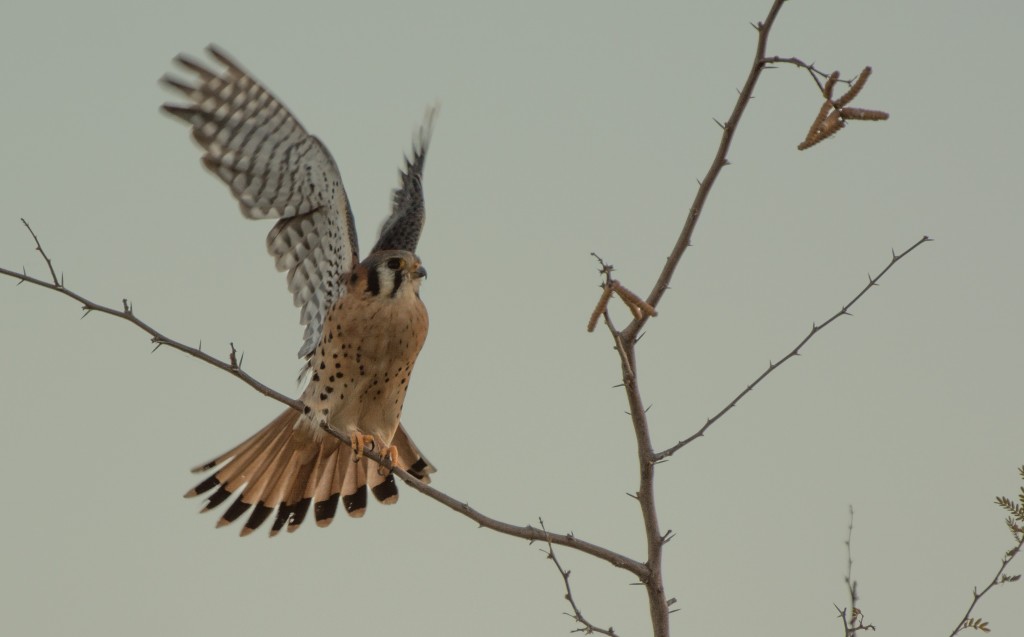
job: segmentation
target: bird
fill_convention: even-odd
[[[191,126],[192,137],[203,150],[202,164],[229,187],[246,219],[276,220],[265,242],[278,270],[287,272],[287,283],[305,329],[299,355],[303,360],[302,412],[289,408],[242,443],[191,470],[195,473],[213,472],[185,494],[185,498],[207,494],[203,513],[236,496],[216,524],[222,527],[250,513],[239,534],[248,536],[273,515],[270,536],[297,530],[312,509],[317,527],[330,525],[340,504],[351,518],[364,516],[369,492],[383,505],[399,500],[394,475],[383,465],[368,466],[365,449],[372,448],[425,484],[436,469],[421,453],[401,423],[401,414],[413,367],[426,338],[429,317],[418,292],[427,272],[415,252],[425,220],[422,176],[438,107],[429,107],[399,174],[399,186],[392,192],[391,210],[370,253],[360,262],[353,214],[336,162],[320,139],[308,133],[286,106],[222,49],[212,44],[206,49],[215,64],[210,66],[183,53],[173,58],[190,79],[166,73],[160,83],[185,97],[185,104],[164,103],[161,110]],[[350,445],[326,433],[329,427],[348,434]]]

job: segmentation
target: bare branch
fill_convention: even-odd
[[[647,546],[646,577],[641,580],[647,592],[654,637],[669,637],[669,602],[664,589],[662,570],[663,547],[669,534],[662,534],[659,527],[654,490],[655,468],[659,459],[652,446],[647,414],[641,394],[637,374],[635,347],[642,329],[648,319],[655,314],[658,302],[668,289],[672,277],[691,239],[707,198],[720,172],[728,163],[727,155],[735,132],[763,69],[768,36],[785,0],[774,0],[765,21],[755,26],[758,36],[754,60],[729,119],[723,125],[719,147],[704,179],[698,181],[699,187],[681,231],[644,306],[632,300],[629,295],[619,294],[633,313],[633,319],[623,331],[618,331],[613,324],[605,303],[601,311],[619,357],[624,389],[636,440],[639,471],[639,488],[636,493],[644,524]],[[606,286],[614,284],[604,263],[601,259]]]
[[[32,277],[28,275],[0,267],[0,275],[4,275],[63,294],[79,302],[86,316],[92,312],[98,312],[128,321],[149,334],[151,342],[155,344],[154,351],[160,347],[165,345],[185,353],[222,370],[238,378],[262,394],[300,411],[302,407],[301,403],[270,388],[243,371],[232,362],[222,360],[205,353],[198,348],[192,347],[168,337],[137,317],[128,303],[124,301],[124,309],[120,310],[97,303],[65,287],[59,283],[55,284]]]
[[[755,26],[758,36],[754,58],[746,80],[740,92],[729,119],[724,123],[718,149],[704,178],[699,181],[699,186],[682,229],[656,282],[646,301],[652,308],[656,308],[661,298],[667,290],[683,254],[691,243],[692,237],[706,201],[721,171],[728,163],[727,156],[734,136],[747,105],[752,98],[754,90],[762,72],[768,66],[765,55],[769,34],[785,0],[774,0],[765,20]],[[624,339],[632,343],[650,316],[645,315],[633,320],[623,331]]]
[[[810,331],[790,352],[777,362],[770,363],[767,369],[746,387],[723,408],[706,422],[697,432],[667,449],[656,454],[654,459],[659,460],[669,457],[695,440],[702,437],[707,430],[764,380],[770,374],[787,361],[798,355],[800,351],[814,336],[841,316],[849,314],[849,309],[863,296],[899,261],[921,245],[931,240],[928,236],[924,236],[904,251],[898,254],[894,252],[888,265],[875,277],[870,277],[867,285],[850,301],[823,323],[819,325],[813,325]]]
[[[612,627],[604,629],[598,627],[586,620],[575,601],[572,592],[569,580],[570,572],[562,567],[555,554],[550,539],[547,542],[548,547],[547,551],[543,551],[546,555],[554,564],[562,577],[566,592],[565,599],[570,603],[573,613],[564,613],[583,626],[571,632],[582,632],[586,634],[591,634],[596,633],[606,635],[609,637],[619,637]],[[539,518],[539,523],[543,532],[547,533],[543,520]]]
[[[128,321],[149,334],[156,348],[165,345],[194,357],[238,378],[261,393],[301,412],[303,404],[268,387],[241,369],[243,355],[239,355],[233,343],[230,346],[229,360],[225,362],[200,350],[168,337],[138,318],[129,302],[125,299],[120,310],[99,304],[65,287],[59,282],[52,283],[0,267],[0,274],[63,294],[79,302],[87,313],[95,311]],[[571,548],[593,556],[632,573],[642,580],[648,576],[648,568],[642,563],[610,550],[580,539],[571,534],[555,534],[528,526],[517,526],[493,519],[444,493],[421,482],[399,467],[391,467],[394,472],[412,488],[485,527],[504,534],[530,541],[546,541]],[[390,460],[371,450],[365,450],[364,455],[377,463],[390,467]],[[347,444],[352,444],[347,435],[332,428],[326,428],[327,432]],[[37,246],[40,253],[46,256],[37,239]]]

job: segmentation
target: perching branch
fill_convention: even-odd
[[[28,223],[21,219],[36,243],[36,248],[45,260],[51,273],[52,283],[1,267],[0,274],[16,279],[21,283],[28,283],[63,294],[80,303],[86,315],[95,311],[128,321],[148,334],[156,347],[167,346],[182,352],[235,376],[261,393],[301,412],[303,404],[268,387],[241,369],[241,360],[232,343],[228,361],[223,361],[195,347],[188,346],[161,333],[139,318],[127,300],[123,300],[123,309],[119,310],[97,303],[67,288],[58,277],[49,258]],[[391,466],[393,472],[412,488],[476,522],[481,526],[504,534],[530,541],[542,541],[568,547],[593,556],[632,573],[642,580],[648,576],[648,569],[643,563],[581,539],[572,534],[557,534],[529,526],[518,526],[491,518],[448,495],[418,480],[399,467]],[[390,466],[390,461],[369,448],[363,454],[384,466]],[[329,427],[326,431],[346,444],[351,444],[348,435]]]
[[[764,380],[769,375],[790,359],[799,355],[800,351],[812,338],[838,318],[845,315],[849,315],[849,309],[873,287],[877,285],[879,280],[899,261],[922,244],[931,240],[928,236],[924,236],[908,248],[898,254],[893,251],[891,260],[879,274],[873,277],[869,275],[867,284],[863,289],[838,311],[820,325],[814,324],[808,334],[787,354],[777,362],[770,362],[768,368],[751,383],[749,384],[723,408],[716,414],[707,420],[705,424],[696,432],[687,438],[656,454],[655,459],[660,460],[673,455],[680,449],[697,439],[703,437],[707,430]]]

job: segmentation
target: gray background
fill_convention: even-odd
[[[28,217],[73,289],[113,306],[128,296],[139,315],[171,335],[225,356],[229,340],[245,351],[245,369],[275,388],[296,395],[298,316],[262,245],[269,224],[243,221],[225,187],[203,171],[184,128],[156,111],[169,96],[156,83],[179,50],[197,54],[213,40],[235,55],[328,144],[341,168],[366,250],[385,214],[399,163],[428,103],[443,103],[426,172],[428,223],[419,251],[431,275],[422,292],[433,322],[406,404],[406,424],[439,470],[435,485],[503,520],[547,525],[641,557],[633,441],[609,338],[583,329],[600,289],[591,250],[611,261],[626,286],[649,291],[717,144],[719,129],[746,74],[768,0],[650,3],[293,3],[5,3],[0,12],[0,264],[45,274],[18,217]],[[1024,447],[1019,405],[1021,344],[1020,62],[1024,5],[1018,2],[830,1],[787,3],[770,44],[770,54],[793,55],[851,75],[870,63],[876,72],[855,105],[890,110],[889,123],[853,123],[835,139],[803,154],[794,150],[821,102],[805,72],[786,67],[765,74],[687,256],[640,349],[642,386],[659,448],[686,436],[849,298],[898,251],[927,233],[937,239],[897,266],[879,287],[698,442],[658,471],[662,526],[678,533],[665,557],[676,634],[838,635],[833,602],[843,607],[847,505],[856,506],[855,568],[867,617],[887,634],[947,634],[967,605],[972,587],[990,578],[1010,540],[992,497],[1016,492]],[[261,428],[281,408],[228,376],[169,350],[157,351],[130,325],[96,315],[80,321],[73,301],[4,280],[0,284],[0,481],[4,511],[0,544],[0,616],[11,635],[419,634],[560,635],[571,629],[560,578],[534,545],[494,534],[404,488],[400,505],[269,541],[262,532],[243,541],[180,496],[197,481],[186,470]],[[562,549],[578,601],[593,621],[632,636],[649,631],[645,597],[625,573]],[[977,613],[1007,636],[1024,593],[1022,585],[994,592]]]

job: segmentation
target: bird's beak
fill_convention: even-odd
[[[425,278],[427,277],[427,272],[425,268],[421,265],[420,265],[412,272],[412,276],[414,279]]]

